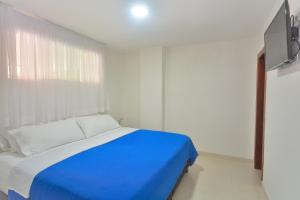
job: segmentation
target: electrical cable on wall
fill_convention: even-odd
[[[295,42],[297,44],[298,48],[297,52],[293,56],[295,59],[298,54],[299,54],[300,50],[299,36],[299,32],[300,22],[297,16],[292,15],[291,18],[291,25],[292,23],[291,32],[291,38],[292,42]]]

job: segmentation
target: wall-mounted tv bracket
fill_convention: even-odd
[[[294,58],[296,58],[300,51],[299,34],[300,21],[297,16],[292,15],[291,18],[291,38],[292,42],[296,44],[298,46],[298,50],[296,52],[294,56]]]

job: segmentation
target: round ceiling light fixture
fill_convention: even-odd
[[[142,19],[147,17],[149,15],[149,11],[148,7],[144,4],[136,4],[132,6],[130,10],[132,16],[138,19]]]

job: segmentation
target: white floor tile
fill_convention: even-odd
[[[185,175],[174,196],[173,200],[267,200],[267,198],[262,187],[259,175],[259,171],[253,169],[253,162],[246,160],[238,159],[207,154],[200,154],[195,164],[189,169],[189,173]]]

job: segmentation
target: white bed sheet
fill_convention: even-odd
[[[65,159],[71,156],[96,146],[101,145],[138,130],[133,128],[122,127],[98,135],[90,138],[57,147],[38,154],[27,157],[18,156],[17,154],[9,153],[0,153],[0,179],[2,184],[0,184],[0,190],[6,194],[8,193],[8,190],[13,190],[21,195],[26,198],[29,198],[29,191],[34,178],[38,173],[52,165]]]
[[[0,152],[0,191],[6,194],[7,196],[8,186],[9,188],[8,184],[9,176],[11,169],[23,160],[24,160],[24,157],[15,153],[6,152],[2,152],[1,154]]]

